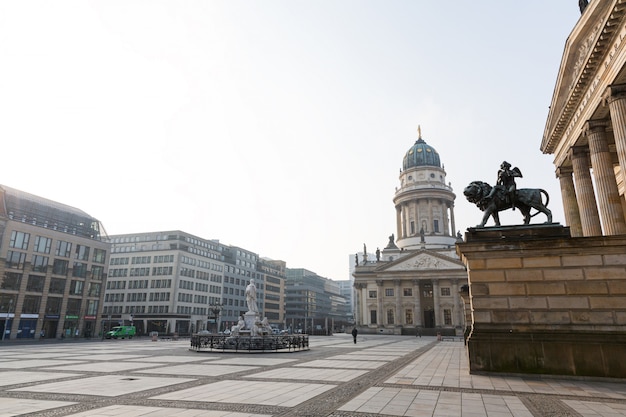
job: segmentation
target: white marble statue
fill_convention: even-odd
[[[245,292],[248,309],[249,312],[253,312],[258,313],[259,311],[256,300],[257,297],[255,284],[254,283],[254,279],[251,279],[249,284],[246,288]]]
[[[261,322],[262,333],[265,334],[272,334],[272,329],[268,321],[267,317],[264,317],[264,318]]]
[[[238,336],[240,331],[241,329],[242,331],[245,327],[245,321],[244,321],[242,316],[239,316],[239,320],[237,324],[231,327],[231,336]]]

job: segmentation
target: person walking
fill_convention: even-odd
[[[354,344],[358,343],[357,342],[357,338],[358,330],[354,327],[351,333],[352,333]]]

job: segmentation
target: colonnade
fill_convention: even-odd
[[[421,198],[410,202],[402,203],[396,206],[396,223],[398,228],[397,233],[398,239],[401,239],[413,236],[418,235],[422,226],[419,220],[425,218],[429,221],[426,232],[429,233],[433,232],[433,220],[437,219],[432,208],[437,207],[442,208],[441,229],[437,232],[446,236],[451,236],[455,235],[456,231],[454,212],[454,203],[438,198],[434,199],[430,198]],[[427,202],[427,207],[425,216],[420,213],[419,206],[425,199]],[[416,221],[411,231],[410,221]],[[434,200],[436,201],[433,205]]]
[[[376,299],[370,298],[368,292],[373,288],[364,283],[354,283],[356,295],[355,318],[357,325],[369,326],[374,325],[381,327],[388,326],[424,327],[428,324],[424,322],[424,308],[434,311],[434,320],[433,327],[458,327],[464,325],[463,305],[459,293],[459,284],[457,279],[451,280],[451,299],[443,300],[440,291],[440,285],[438,280],[426,280],[412,279],[409,286],[413,291],[409,302],[402,292],[404,288],[409,288],[407,280],[395,279],[391,280],[393,287],[383,286],[387,281],[380,279],[375,280],[376,287]],[[423,307],[421,293],[426,283],[432,285],[432,305]],[[452,323],[446,325],[443,314],[446,307],[450,307]],[[412,310],[413,319],[411,323],[407,323],[405,313],[407,309]],[[395,316],[392,324],[388,321],[387,310],[393,310]],[[385,296],[385,288],[394,288],[393,298]],[[370,310],[376,310],[376,323],[371,323]]]
[[[626,234],[626,222],[624,213],[626,206],[624,199],[619,193],[618,182],[625,183],[626,177],[624,170],[626,166],[626,85],[608,86],[605,97],[610,113],[610,119],[596,120],[588,120],[584,125],[583,133],[587,140],[588,146],[574,146],[569,149],[568,159],[571,163],[571,167],[562,166],[557,168],[556,173],[559,179],[566,222],[573,237],[588,236],[615,235]],[[609,146],[609,130],[612,130],[615,142],[616,162]],[[621,167],[617,174],[614,166],[615,162]]]

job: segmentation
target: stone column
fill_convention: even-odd
[[[402,315],[401,286],[401,279],[394,279],[394,289],[396,309],[396,319],[394,324],[398,325],[405,324],[404,319]]]
[[[616,148],[618,160],[621,167],[626,167],[626,84],[610,86],[607,89],[608,101]],[[621,173],[623,181],[626,181],[626,175],[623,169]]]
[[[426,234],[434,232],[434,216],[433,211],[432,200],[430,197],[427,201],[428,207],[428,215],[427,226],[425,230]]]
[[[463,308],[460,300],[458,280],[454,280],[452,284],[452,289],[454,302],[453,317],[452,315],[453,324],[455,328],[462,327],[463,322],[462,315]]]
[[[588,121],[586,124],[586,134],[588,139],[592,166],[598,198],[599,211],[601,218],[604,231],[604,235],[615,235],[626,234],[626,225],[620,199],[607,138],[605,121]]]
[[[441,314],[440,309],[440,296],[439,292],[440,292],[438,280],[434,279],[433,281],[432,279],[433,296],[434,312],[435,328],[439,326],[442,322],[440,315]]]
[[[442,212],[443,218],[443,235],[449,236],[453,236],[455,234],[450,232],[450,227],[449,222],[448,211],[449,207],[448,203],[442,200],[441,201]]]
[[[355,310],[355,321],[356,325],[361,325],[363,324],[361,307],[364,303],[362,299],[362,290],[364,286],[363,284],[359,283],[355,283],[354,285],[356,297],[355,304],[356,305]]]
[[[595,197],[593,186],[589,169],[588,155],[587,148],[577,147],[570,148],[570,157],[572,161],[574,177],[576,189],[576,195],[580,213],[583,236],[601,236],[602,232]]]
[[[556,174],[559,179],[566,223],[570,228],[571,237],[582,237],[583,235],[580,216],[572,174],[572,169],[567,167],[559,167],[556,172]]]
[[[456,231],[454,212],[454,204],[452,203],[451,202],[449,208],[450,212],[451,232],[451,236],[456,236],[457,230]]]
[[[369,309],[367,301],[368,299],[368,289],[367,285],[364,285],[361,291],[361,298],[362,304],[361,308],[362,322],[367,325],[371,324],[371,316],[369,312]]]
[[[383,301],[383,282],[382,280],[378,280],[376,281],[377,287],[377,324],[379,327],[385,324],[384,322]]]
[[[417,279],[412,280],[413,285],[414,307],[414,317],[415,325],[421,327],[422,325],[422,314],[420,300],[420,293],[419,280]]]
[[[397,238],[401,238],[402,236],[402,216],[401,205],[397,207],[396,208],[396,228],[397,226],[396,234]]]

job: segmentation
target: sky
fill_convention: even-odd
[[[462,189],[474,179],[495,183],[500,162],[506,160],[523,172],[517,188],[542,188],[549,192],[554,221],[565,225],[559,185],[554,173],[553,156],[541,153],[540,145],[565,43],[581,14],[575,0],[495,0],[471,1],[347,0],[27,1],[10,0],[0,3],[0,134],[3,156],[0,166],[0,183],[80,209],[101,221],[107,234],[178,230],[248,249],[264,257],[284,260],[289,268],[305,268],[333,280],[349,280],[349,254],[384,247],[397,226],[393,199],[404,155],[415,142],[420,125],[423,139],[437,150],[455,195],[455,226],[461,233],[479,223],[483,212],[463,198]],[[519,211],[501,214],[502,225],[521,224]],[[546,221],[541,213],[532,222]]]

